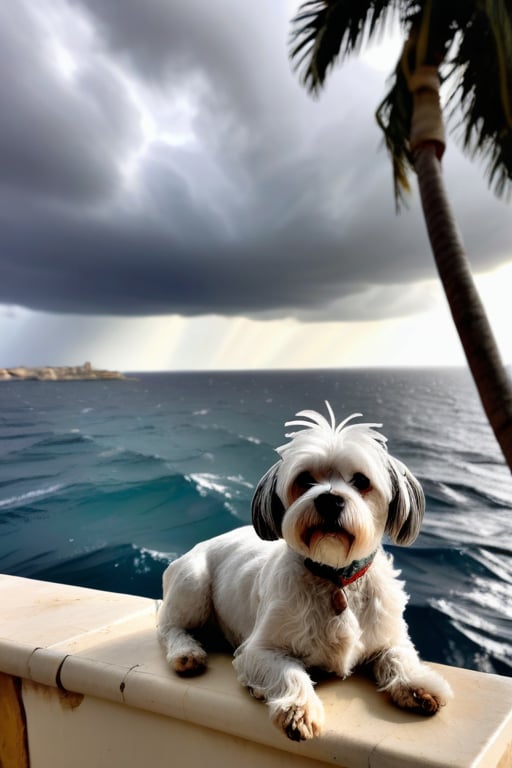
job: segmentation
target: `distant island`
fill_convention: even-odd
[[[62,381],[85,380],[102,380],[123,379],[127,378],[122,373],[115,371],[94,369],[89,361],[80,366],[58,366],[28,367],[22,366],[11,368],[0,368],[0,381],[34,380],[43,381]]]

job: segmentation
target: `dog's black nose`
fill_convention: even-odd
[[[315,506],[320,515],[326,520],[333,521],[337,519],[343,510],[345,505],[345,500],[341,496],[329,493],[323,493],[315,499]]]

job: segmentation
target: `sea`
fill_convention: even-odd
[[[421,534],[410,548],[385,543],[405,581],[409,599],[406,616],[413,640],[424,659],[487,672],[512,676],[512,478],[486,420],[469,374],[464,369],[370,370],[133,373],[125,380],[42,382],[34,381],[0,382],[0,573],[160,598],[162,574],[167,564],[199,541],[250,522],[250,502],[257,481],[277,459],[275,448],[285,442],[285,422],[302,408],[326,412],[325,400],[329,401],[339,419],[357,411],[368,421],[381,423],[391,453],[403,460],[420,480],[426,493],[427,507]]]

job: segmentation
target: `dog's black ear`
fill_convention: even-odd
[[[389,469],[393,486],[393,497],[389,506],[386,532],[395,543],[403,545],[411,544],[415,540],[419,533],[425,509],[425,498],[421,485],[404,464],[389,456]]]
[[[279,468],[281,464],[281,460],[269,469],[259,482],[255,491],[252,502],[252,517],[253,525],[258,535],[265,540],[275,540],[281,537],[281,525],[285,510],[284,506],[275,490]]]

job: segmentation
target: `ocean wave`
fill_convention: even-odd
[[[62,490],[64,486],[63,484],[56,484],[43,488],[41,488],[30,491],[5,499],[0,499],[0,509],[11,509],[27,505],[37,499],[53,495]]]
[[[474,591],[470,593],[454,593],[451,598],[441,598],[432,601],[432,605],[442,614],[448,618],[452,632],[459,632],[458,647],[463,647],[460,635],[476,647],[474,659],[475,666],[485,666],[487,671],[512,675],[512,651],[509,637],[503,631],[505,622],[509,622],[509,617],[502,615],[503,603],[497,600],[492,603],[488,599],[483,601],[478,598],[483,596]],[[485,607],[485,613],[481,613],[480,607]]]
[[[119,592],[138,594],[156,599],[162,595],[162,575],[169,562],[176,557],[176,553],[166,553],[155,551],[129,543],[124,544],[103,546],[75,556],[62,559],[47,566],[28,568],[30,577],[60,583],[71,583],[81,586],[99,589],[104,589],[105,582],[109,582],[109,589]]]
[[[416,546],[403,550],[395,546],[390,547],[396,563],[406,576],[406,589],[412,599],[407,611],[412,620],[413,639],[426,658],[462,666],[510,675],[512,671],[512,605],[510,601],[511,566],[508,554],[502,556],[481,547],[456,546],[435,547]]]
[[[49,461],[56,460],[61,461],[67,457],[71,458],[88,453],[94,453],[96,449],[95,437],[74,431],[64,433],[50,434],[41,439],[31,439],[28,443],[12,450],[9,455],[9,460],[18,462],[37,461]]]
[[[95,441],[91,435],[83,434],[79,429],[72,429],[66,433],[54,434],[35,443],[32,447],[46,449],[50,448],[63,447],[67,448],[81,444],[88,444]]]
[[[176,552],[164,552],[157,550],[150,549],[143,547],[138,550],[140,552],[141,557],[148,557],[155,561],[163,562],[167,565],[179,556]],[[136,545],[132,544],[132,549],[138,549]]]
[[[252,484],[247,481],[240,475],[223,477],[215,474],[207,473],[194,473],[186,477],[195,483],[198,490],[201,495],[205,495],[209,492],[213,491],[227,498],[231,498],[233,485],[247,489],[253,489]]]
[[[242,520],[246,519],[247,515],[242,513],[248,511],[252,495],[253,485],[244,479],[241,475],[225,477],[209,473],[194,473],[189,476],[190,481],[194,483],[198,493],[204,497],[213,494],[221,498],[224,506],[233,516]]]
[[[78,505],[84,510],[100,507],[112,512],[122,507],[129,517],[139,509],[141,514],[147,514],[159,508],[165,509],[166,504],[175,511],[180,509],[187,510],[192,517],[199,508],[203,511],[216,510],[221,506],[241,499],[247,507],[252,493],[252,485],[241,475],[224,476],[212,473],[197,473],[185,474],[171,470],[162,459],[140,455],[131,455],[126,462],[126,454],[121,462],[125,471],[121,473],[115,472],[115,460],[109,459],[106,473],[95,471],[94,481],[77,473],[75,480],[68,474],[66,482],[57,482],[35,488],[0,500],[0,509],[21,508],[58,493],[61,507],[67,505],[74,511]],[[149,476],[134,476],[134,466],[150,464]],[[6,487],[17,484],[13,481],[5,481]]]
[[[261,445],[263,441],[259,438],[251,435],[247,436],[243,435],[238,435],[239,439],[243,441],[257,445]]]
[[[207,439],[209,442],[213,440],[224,449],[227,449],[235,447],[240,449],[241,444],[246,443],[260,445],[263,441],[260,437],[251,434],[247,435],[234,430],[232,431],[224,424],[220,425],[216,423],[195,423],[193,428],[198,430],[202,436],[202,440]]]
[[[484,549],[476,549],[471,554],[474,560],[484,567],[489,574],[500,582],[505,582],[505,585],[512,585],[512,551],[510,547],[502,547],[491,545]],[[509,604],[512,612],[512,600],[510,600],[510,594],[504,596],[505,598],[505,604]]]
[[[53,476],[46,474],[37,475],[33,473],[27,473],[20,470],[17,477],[9,477],[0,479],[0,489],[7,488],[18,485],[25,482],[33,483],[53,479]]]
[[[512,499],[504,495],[502,496],[481,487],[476,488],[472,485],[461,483],[454,483],[451,488],[456,494],[460,494],[462,498],[466,501],[470,500],[473,504],[478,505],[480,509],[484,508],[501,508],[512,509]]]
[[[240,509],[250,508],[244,498],[250,495],[243,478],[225,478],[216,475],[198,474],[194,477],[174,472],[169,472],[137,480],[132,476],[96,478],[94,482],[69,484],[60,504],[67,505],[74,515],[79,508],[82,520],[90,518],[101,521],[104,526],[108,519],[111,528],[116,519],[121,527],[128,533],[135,535],[146,530],[159,531],[167,541],[179,529],[189,527],[192,536],[194,527],[204,528],[207,535],[214,535],[216,522],[224,528],[228,519],[232,527],[235,519],[241,518]]]
[[[444,510],[430,508],[425,516],[419,540],[419,544],[435,542],[437,546],[471,549],[480,547],[484,549],[512,553],[512,537],[510,533],[510,510],[504,509],[487,510],[484,514],[480,509],[466,509],[457,514],[453,513],[449,515]]]
[[[101,451],[97,454],[99,459],[108,461],[106,462],[113,465],[121,465],[130,470],[137,465],[148,464],[160,470],[164,468],[170,469],[169,462],[159,455],[135,450],[122,446],[113,446]]]
[[[422,478],[422,485],[427,502],[432,501],[449,506],[453,506],[462,505],[466,500],[466,496],[443,482],[431,480],[427,478]]]
[[[226,485],[222,483],[220,478],[216,475],[210,474],[193,474],[188,477],[195,485],[199,494],[204,497],[209,493],[213,491],[222,496],[229,498],[230,496]]]
[[[0,434],[0,441],[5,442],[13,440],[20,440],[29,438],[33,441],[35,441],[39,438],[46,439],[52,434],[46,430],[36,431],[27,428],[23,430],[12,432],[8,430],[2,429],[2,434]]]
[[[420,606],[412,604],[406,607],[406,619],[409,626],[411,637],[422,658],[429,661],[510,676],[512,675],[512,661],[510,655],[510,644],[506,638],[496,640],[452,615],[452,604],[449,600],[444,603],[438,601],[433,604]]]

